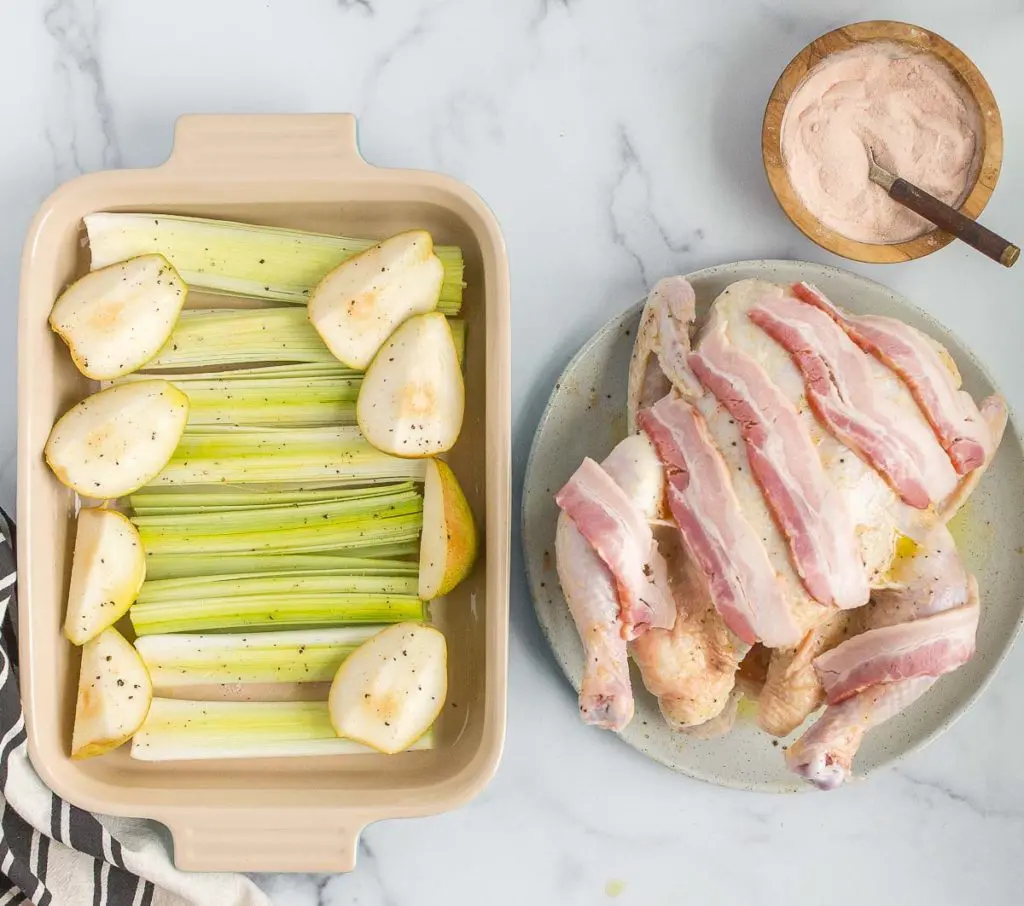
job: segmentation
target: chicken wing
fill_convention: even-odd
[[[814,658],[836,645],[845,635],[851,619],[850,611],[837,611],[826,618],[824,622],[810,631],[797,648],[777,649],[772,652],[765,683],[758,700],[757,722],[760,727],[774,736],[783,737],[788,735],[824,703],[824,694],[821,683],[814,668]]]
[[[630,434],[637,431],[636,415],[667,395],[674,387],[682,394],[695,390],[699,391],[687,365],[686,357],[690,350],[690,332],[695,316],[695,294],[690,284],[683,277],[670,277],[659,281],[647,298],[638,329],[628,374],[627,405],[627,423]]]

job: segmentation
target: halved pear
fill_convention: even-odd
[[[142,659],[131,644],[114,628],[110,627],[83,646],[71,752],[71,758],[81,759],[104,754],[125,742],[143,725],[153,698],[151,681]]]
[[[458,585],[471,571],[478,552],[478,538],[475,523],[467,500],[451,468],[443,461],[431,458],[426,464],[423,517],[419,569],[419,598],[428,601],[446,594]]]
[[[329,711],[332,725],[339,736],[358,741],[387,755],[406,750],[429,730],[440,712],[447,692],[447,650],[444,635],[434,628],[415,623],[403,623],[391,626],[366,641],[345,660],[334,677],[329,696]]]
[[[437,311],[408,318],[386,341],[364,375],[357,400],[356,412],[357,422],[366,440],[381,451],[403,457],[426,457],[449,450],[456,442],[462,425],[465,401],[463,377],[451,331],[446,318]]]
[[[107,380],[136,371],[152,359],[163,346],[171,334],[187,295],[187,287],[169,261],[160,254],[149,254],[130,259],[89,273],[68,287],[53,306],[49,319],[50,326],[65,342],[78,369],[86,376],[98,380]]]
[[[437,306],[444,277],[443,262],[434,254],[432,236],[422,229],[398,234],[345,261],[325,276],[312,292],[308,305],[310,321],[332,353],[348,367],[362,371],[370,364],[381,345],[400,323],[410,316],[434,310]]]
[[[155,379],[114,385],[85,399],[62,416],[53,427],[44,450],[45,459],[59,480],[85,497],[108,499],[130,494],[153,479],[167,464],[179,442],[187,422],[189,403],[187,396],[168,381]]]
[[[78,519],[64,634],[74,645],[82,645],[116,622],[128,609],[137,597],[145,579],[146,571],[145,553],[137,530],[127,517],[117,511],[92,507],[81,509]]]

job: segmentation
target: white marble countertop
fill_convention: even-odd
[[[779,0],[708,2],[593,0],[391,0],[180,0],[148,3],[107,0],[10,0],[0,6],[0,371],[0,505],[14,505],[16,295],[21,244],[33,211],[57,184],[85,170],[158,164],[168,153],[174,117],[186,112],[351,111],[359,115],[362,151],[372,163],[443,170],[469,183],[492,205],[504,229],[513,264],[513,420],[517,485],[539,413],[558,371],[591,330],[639,296],[659,276],[740,258],[793,257],[843,264],[804,240],[780,213],[762,174],[758,136],[764,102],[781,68],[809,39],[844,22],[894,15],[893,3]],[[373,826],[363,837],[359,869],[348,877],[262,876],[260,882],[281,906],[413,906],[557,904],[801,903],[1019,903],[1024,883],[1024,715],[1018,691],[1024,681],[1024,644],[1018,646],[975,708],[925,751],[862,785],[831,794],[772,797],[714,789],[659,768],[610,736],[580,726],[571,691],[549,656],[534,620],[517,554],[512,589],[511,694],[506,752],[496,779],[472,805],[442,817]],[[888,283],[939,317],[977,351],[1019,412],[1024,410],[1024,265],[1008,273],[967,250],[952,247],[916,264],[890,267],[846,266]],[[1024,237],[1024,97],[1020,82],[1024,11],[1018,0],[900,2],[898,17],[936,30],[964,49],[984,71],[1002,108],[1007,150],[1003,173],[985,220],[1012,237]]]

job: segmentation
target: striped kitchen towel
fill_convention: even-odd
[[[0,906],[27,904],[75,906],[267,906],[268,900],[246,876],[229,874],[183,873],[174,868],[169,855],[169,842],[163,829],[153,822],[97,816],[70,805],[50,791],[37,776],[28,759],[24,718],[19,694],[14,526],[0,509],[0,754]]]

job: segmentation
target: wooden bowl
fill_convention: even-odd
[[[768,180],[777,199],[790,220],[809,238],[823,248],[845,258],[871,263],[896,263],[923,257],[945,246],[954,238],[951,234],[935,229],[911,240],[889,244],[865,243],[848,238],[821,223],[799,198],[791,182],[782,157],[781,140],[783,118],[792,95],[814,68],[827,57],[865,43],[880,42],[901,44],[916,52],[927,52],[944,61],[971,95],[981,115],[982,131],[980,138],[981,163],[975,181],[959,210],[975,220],[985,207],[996,185],[1003,157],[1003,135],[1001,117],[992,91],[976,66],[962,51],[937,34],[910,24],[883,20],[854,23],[824,34],[805,47],[786,67],[772,91],[765,113],[762,132],[762,153]]]

